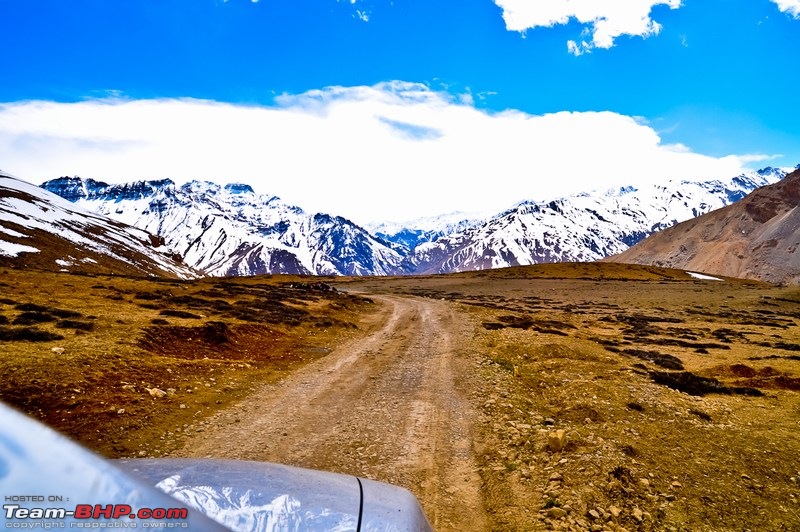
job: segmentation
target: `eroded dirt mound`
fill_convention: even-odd
[[[244,324],[230,324],[219,321],[211,321],[198,326],[156,325],[145,328],[138,343],[141,348],[149,352],[173,358],[192,360],[203,359],[236,360],[246,360],[254,363],[281,360],[297,360],[297,356],[292,356],[274,348],[286,335],[266,325]]]
[[[735,364],[727,366],[725,365],[709,368],[705,373],[711,376],[720,377],[726,377],[732,381],[736,386],[741,386],[768,389],[779,389],[800,391],[800,377],[793,376],[793,374],[777,370],[771,366],[767,366],[762,368],[756,368],[743,364]]]

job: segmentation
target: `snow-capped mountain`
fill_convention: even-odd
[[[485,221],[468,214],[456,213],[399,224],[373,225],[370,232],[343,218],[322,214],[309,214],[272,196],[258,195],[246,184],[221,185],[195,181],[179,186],[169,180],[139,182],[115,185],[74,177],[51,180],[41,186],[85,208],[135,226],[159,236],[190,265],[210,275],[249,275],[263,273],[292,273],[330,275],[376,275],[441,273],[560,261],[593,261],[624,251],[652,233],[739,200],[757,188],[780,180],[788,172],[780,169],[768,168],[729,179],[703,182],[675,181],[638,188],[628,187],[592,193],[577,194],[546,202],[525,201]]]
[[[178,186],[170,180],[144,181],[119,185],[113,185],[88,179],[64,177],[43,183],[43,187],[85,208],[133,225],[164,238],[168,246],[181,256],[186,263],[210,275],[220,276],[271,273],[287,273],[329,275],[385,275],[395,272],[402,259],[401,255],[384,242],[346,219],[325,214],[308,214],[298,207],[288,205],[275,196],[257,195],[249,185],[231,184],[223,186],[208,182],[194,181]]]
[[[786,175],[786,170],[768,168],[723,181],[718,180],[702,182],[672,181],[662,185],[652,185],[640,188],[626,187],[593,194],[582,193],[547,202],[526,201],[492,218],[482,225],[420,245],[405,258],[402,269],[419,273],[443,273],[549,262],[580,261],[594,261],[623,251],[654,232],[729,204],[742,198],[757,188],[778,181]]]
[[[365,226],[372,234],[391,243],[403,256],[407,255],[421,244],[428,242],[433,242],[444,236],[465,231],[484,223],[486,216],[476,213],[467,213],[458,211],[437,216],[426,217],[400,223],[386,222],[371,224]]]
[[[29,267],[47,270],[92,273],[139,275],[186,278],[194,278],[200,274],[175,260],[168,251],[162,239],[137,228],[88,211],[68,202],[54,194],[6,174],[0,173],[0,265],[16,267]]]

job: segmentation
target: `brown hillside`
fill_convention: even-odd
[[[800,240],[800,170],[796,170],[778,183],[760,188],[738,202],[655,234],[624,252],[606,260],[612,262],[643,264],[699,271],[712,274],[761,280],[777,284],[800,285],[800,254],[796,253]]]
[[[83,210],[52,194],[26,182],[0,173],[0,267],[28,270],[56,271],[89,274],[104,274],[177,278],[192,278],[200,275],[184,264],[164,246],[163,239],[136,228]]]

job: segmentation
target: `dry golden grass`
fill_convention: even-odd
[[[481,462],[485,501],[495,530],[800,530],[800,380],[800,290],[732,280],[721,282],[694,280],[681,271],[605,264],[561,264],[416,279],[369,280],[356,284],[362,288],[420,295],[456,302],[473,315],[478,325],[472,345],[484,358],[474,397],[482,406],[482,436],[474,446]],[[651,375],[681,373],[653,363],[672,360],[677,359],[688,373],[718,380],[718,389],[756,388],[763,396],[721,393],[694,396],[655,382]],[[566,431],[566,448],[553,452],[548,445],[548,436],[558,429]]]
[[[344,289],[369,293],[398,293],[450,301],[474,323],[474,333],[455,348],[480,355],[474,374],[459,376],[480,411],[479,434],[473,444],[480,465],[484,502],[493,530],[800,530],[800,328],[800,289],[732,280],[721,282],[694,280],[681,271],[613,264],[547,265],[444,276],[324,280]],[[203,430],[203,419],[253,391],[259,383],[277,379],[336,345],[342,337],[361,334],[353,328],[372,311],[367,299],[306,287],[289,289],[287,282],[310,282],[308,278],[269,277],[182,282],[10,271],[0,272],[0,323],[0,332],[25,326],[65,336],[62,340],[45,342],[0,341],[0,397],[109,456],[160,455],[180,446],[184,429]],[[65,310],[81,314],[30,325],[12,325],[26,310],[16,307],[24,303]],[[566,446],[557,452],[548,448],[548,438],[555,430],[565,430]],[[673,388],[687,384],[705,387],[710,393],[695,396]],[[64,319],[93,324],[91,330],[55,326]],[[168,392],[163,398],[149,395],[153,387]],[[664,373],[674,384],[661,384]]]
[[[324,354],[339,334],[350,334],[363,300],[307,284],[321,280],[286,276],[180,282],[121,277],[60,274],[7,269],[0,273],[0,339],[0,387],[0,399],[42,420],[108,457],[158,456],[180,446],[184,429],[196,429],[207,416],[246,395],[258,384],[280,378],[285,373]],[[62,336],[50,341],[6,340],[20,335],[28,339],[31,331]],[[71,315],[64,320],[56,314]]]

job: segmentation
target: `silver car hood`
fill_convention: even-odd
[[[168,522],[190,530],[213,531],[226,529],[199,512],[189,509],[172,498],[124,472],[109,461],[94,454],[37,421],[0,403],[0,495],[2,499],[1,523],[12,529],[90,528],[109,528],[121,525],[126,528],[156,527],[167,522],[163,519],[140,518],[135,514],[144,509],[186,509],[186,515]],[[89,517],[76,516],[79,507],[89,507],[97,513]],[[124,514],[108,517],[103,516],[103,509],[126,509]]]
[[[427,531],[432,530],[416,499],[405,489],[352,476],[321,472],[267,463],[226,460],[139,459],[135,460],[105,460],[40,423],[0,403],[0,493],[3,497],[0,520],[8,528],[177,528],[207,532],[218,530],[254,531],[298,531],[302,530],[349,531]],[[162,516],[167,510],[180,512],[179,517]]]
[[[391,485],[350,476],[261,462],[205,459],[137,459],[115,461],[118,466],[190,507],[200,511],[232,530],[258,531],[309,530],[342,531],[429,531],[430,527],[416,499],[407,490]]]

